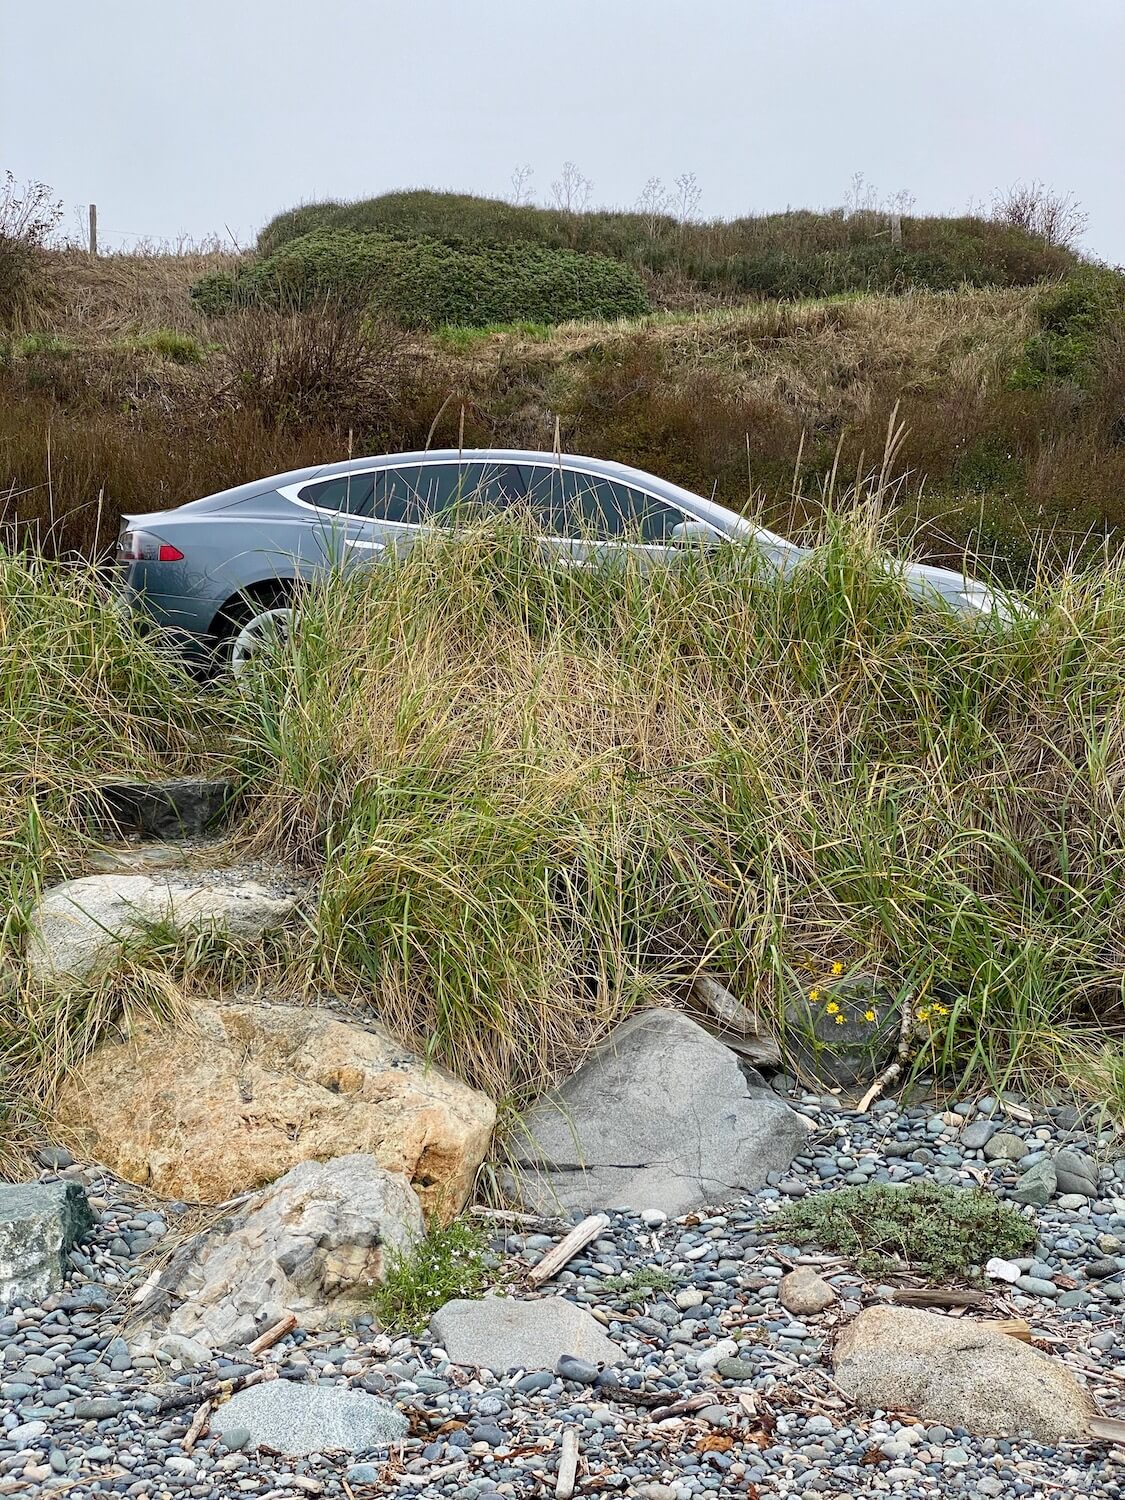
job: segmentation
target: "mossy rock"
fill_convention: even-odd
[[[783,1049],[792,1072],[820,1086],[846,1087],[872,1081],[891,1061],[899,1038],[901,1003],[871,976],[859,975],[835,977],[828,975],[786,1003],[783,1021]]]

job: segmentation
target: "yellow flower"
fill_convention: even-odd
[[[925,1021],[929,1019],[930,1013],[930,1009],[927,1007],[921,1007],[916,1012],[916,1016],[918,1020]]]
[[[827,1013],[831,1015],[837,1015],[840,1010],[839,1005],[833,1001],[826,1006]]]
[[[948,1008],[942,1005],[935,1003],[933,1007],[933,1013],[938,1016],[944,1016],[948,1014]]]
[[[865,1012],[865,1020],[869,1022],[875,1022],[877,1019],[877,1014],[872,1010],[870,1009]]]
[[[838,961],[832,964],[831,969],[832,976],[840,976],[843,972],[843,964]]]
[[[845,1018],[842,1014],[837,1014],[833,1016],[836,1025],[844,1024]]]
[[[814,1002],[818,1001],[820,997],[820,990],[814,987],[809,993],[809,999]]]

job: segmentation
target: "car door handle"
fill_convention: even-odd
[[[344,545],[350,549],[358,549],[379,552],[386,550],[386,543],[379,541],[370,541],[350,538],[345,540]]]

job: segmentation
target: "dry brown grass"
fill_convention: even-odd
[[[111,340],[153,329],[170,329],[197,333],[206,325],[189,299],[193,282],[209,272],[233,269],[241,258],[236,252],[213,251],[170,255],[123,254],[94,257],[83,251],[70,249],[45,253],[41,258],[36,297],[32,310],[24,315],[24,329],[47,327],[78,342]]]

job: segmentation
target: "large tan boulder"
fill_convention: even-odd
[[[125,1040],[104,1042],[65,1082],[56,1103],[58,1123],[79,1153],[103,1162],[124,1178],[170,1197],[215,1203],[275,1180],[298,1162],[367,1152],[387,1171],[401,1173],[414,1188],[428,1214],[446,1220],[463,1208],[487,1149],[497,1113],[491,1100],[410,1052],[379,1027],[313,1007],[243,1003],[198,1005],[189,1026],[141,1022]]]
[[[912,1412],[926,1421],[984,1436],[1005,1436],[1026,1433],[1046,1444],[1083,1441],[1089,1434],[1088,1420],[1097,1413],[1093,1402],[1062,1362],[982,1323],[906,1308],[879,1306],[864,1310],[840,1332],[834,1351],[835,1382],[861,1408]]]

